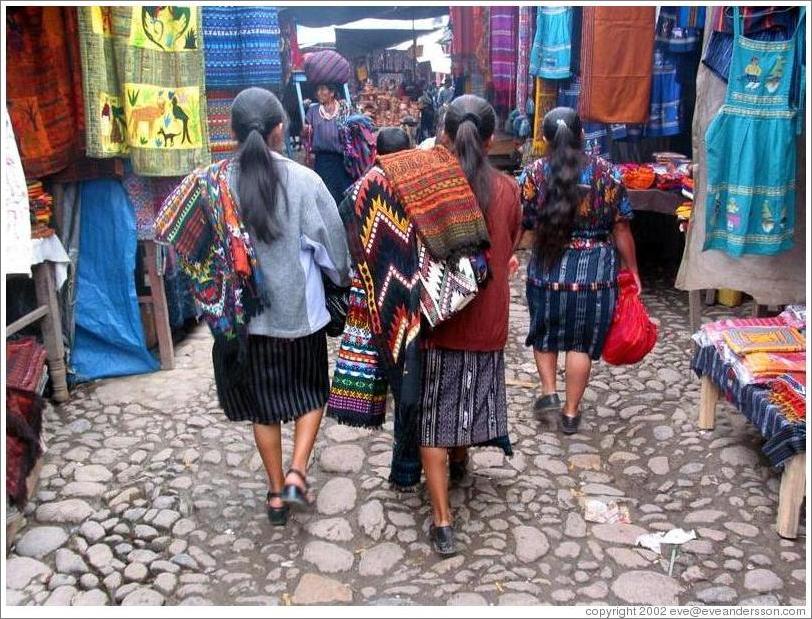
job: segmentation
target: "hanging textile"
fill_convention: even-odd
[[[86,142],[88,155],[94,157],[130,156],[135,173],[146,176],[180,176],[210,161],[205,98],[203,94],[204,77],[200,11],[199,7],[161,6],[142,6],[114,7],[84,6],[78,8],[87,126]]]
[[[280,32],[277,8],[269,6],[246,7],[236,6],[202,6],[202,19],[207,89],[242,88],[253,86],[268,88],[282,83],[282,73],[280,51]]]
[[[66,168],[72,160],[81,154],[84,124],[80,62],[77,30],[76,7],[28,6],[24,7],[8,7],[6,26],[7,39],[6,50],[7,69],[6,76],[6,92],[7,106],[19,148],[19,153],[26,176],[31,180],[52,174]]]
[[[734,46],[730,80],[724,105],[706,135],[708,151],[708,206],[706,216],[706,237],[704,249],[719,249],[734,257],[746,254],[775,255],[793,247],[795,217],[795,110],[790,105],[790,88],[796,57],[796,47],[803,20],[790,40],[775,42],[754,41],[743,36],[738,8],[734,8]]]
[[[478,71],[474,72],[482,75],[483,80],[483,85],[490,80],[490,7],[484,6],[474,6],[472,8],[474,15],[473,19],[474,23],[474,35],[476,43],[475,53]]]
[[[580,75],[581,42],[582,38],[583,7],[576,6],[572,8],[572,27],[571,58],[570,69],[573,76]]]
[[[673,53],[690,53],[699,47],[706,18],[706,8],[693,6],[684,7],[672,6],[661,6],[659,15],[655,40],[665,51]]]
[[[4,225],[3,260],[6,273],[30,275],[32,254],[31,241],[31,230],[28,195],[25,177],[8,111],[4,107],[3,112],[4,133],[3,139],[2,196]]]
[[[505,6],[495,6],[491,8],[490,21],[491,45],[491,69],[494,92],[494,106],[497,110],[503,112],[512,108],[514,101],[517,65],[517,48],[516,33],[517,7]]]
[[[806,168],[805,149],[802,141],[796,139],[796,201],[794,206],[796,214],[795,241],[793,249],[775,256],[749,255],[734,258],[721,251],[703,252],[706,231],[704,223],[706,219],[708,162],[706,132],[725,100],[726,84],[704,64],[700,64],[697,76],[697,96],[692,132],[694,175],[694,205],[691,223],[688,227],[683,256],[675,284],[679,290],[690,291],[724,287],[740,291],[753,297],[756,303],[763,305],[780,305],[806,302],[806,246],[808,234],[806,226],[806,176],[803,172]],[[713,33],[710,27],[705,30],[703,48],[707,48]]]
[[[138,240],[155,240],[155,219],[164,201],[181,182],[184,177],[153,178],[140,176],[129,171],[123,178],[122,183],[129,199],[134,208],[136,221],[136,232]]]
[[[518,16],[518,44],[516,64],[516,105],[521,114],[526,112],[525,107],[530,94],[531,86],[529,68],[529,58],[532,46],[534,25],[533,16],[533,8],[529,6],[520,6]]]
[[[791,38],[797,24],[797,7],[740,7],[744,35],[751,39],[761,41],[784,41]],[[720,78],[727,82],[733,50],[732,7],[714,7],[712,15],[709,19],[710,37],[703,59],[703,64],[709,68]]]
[[[530,59],[530,73],[535,76],[547,79],[567,79],[570,75],[572,31],[572,9],[568,7],[539,7],[537,15],[537,26]]]
[[[680,134],[682,129],[681,124],[680,111],[682,92],[677,73],[677,59],[675,54],[659,48],[659,43],[654,52],[653,69],[649,118],[645,131],[647,137],[661,137]]]
[[[591,6],[584,8],[581,51],[582,88],[579,111],[583,119],[606,123],[644,123],[648,120],[651,87],[655,24],[655,7],[605,7]]]
[[[588,154],[598,157],[608,158],[610,153],[610,127],[606,124],[581,120],[584,133],[584,151]],[[565,82],[559,87],[557,105],[578,110],[581,92],[581,78],[573,77],[569,82]]]
[[[254,86],[269,89],[282,83],[282,67],[281,44],[278,9],[274,7],[204,6],[202,10],[202,24],[204,41],[205,71],[209,135],[212,160],[216,162],[233,155],[237,147],[237,143],[232,134],[230,112],[234,98],[243,89]]]
[[[546,114],[556,107],[558,95],[558,85],[556,81],[536,78],[535,83],[535,110],[533,136],[533,144],[531,153],[533,157],[543,157],[546,153],[546,143],[543,139],[543,121]]]

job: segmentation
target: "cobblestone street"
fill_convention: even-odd
[[[48,445],[39,485],[6,566],[8,604],[399,604],[514,605],[537,604],[804,604],[806,546],[803,524],[797,540],[781,540],[774,531],[780,477],[762,454],[759,432],[729,406],[721,403],[715,432],[697,431],[699,382],[689,369],[691,350],[686,294],[671,288],[672,280],[651,281],[644,278],[646,306],[661,325],[658,346],[640,365],[625,368],[597,364],[586,397],[581,433],[569,438],[557,432],[554,419],[538,419],[532,412],[538,381],[530,350],[523,346],[528,321],[523,279],[514,280],[507,362],[508,395],[514,458],[493,450],[474,450],[469,476],[451,494],[462,552],[444,561],[432,554],[427,538],[431,510],[426,493],[400,494],[389,489],[387,479],[391,454],[391,420],[381,433],[323,423],[309,474],[318,499],[310,512],[294,515],[286,529],[271,528],[263,507],[267,485],[249,426],[228,423],[218,407],[213,380],[210,336],[203,325],[176,347],[176,370],[79,386],[66,405],[49,409],[43,426]],[[636,536],[678,527],[696,531],[697,539],[683,545],[669,578],[667,557],[633,546]],[[633,524],[585,523],[580,499],[587,496],[627,504]],[[704,312],[712,318],[750,310],[717,307]],[[284,430],[285,455],[290,455],[292,426]]]

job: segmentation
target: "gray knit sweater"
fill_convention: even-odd
[[[345,231],[335,202],[321,178],[313,171],[276,153],[272,153],[278,169],[280,186],[274,210],[280,214],[282,233],[269,244],[256,240],[254,244],[257,256],[269,293],[269,304],[262,314],[254,317],[249,324],[250,334],[292,339],[312,334],[328,324],[330,317],[326,309],[322,271],[337,285],[349,285],[350,260]],[[230,186],[235,187],[239,168],[235,164]]]

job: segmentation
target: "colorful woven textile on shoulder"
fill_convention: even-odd
[[[400,361],[402,350],[419,335],[420,315],[418,257],[415,229],[401,202],[396,197],[392,185],[379,167],[373,167],[352,187],[348,196],[352,208],[340,207],[348,233],[348,243],[360,280],[363,284],[370,316],[370,327],[385,366],[392,367]]]
[[[414,149],[379,157],[378,161],[394,191],[397,201],[402,204],[406,214],[416,227],[431,256],[441,261],[454,254],[471,254],[488,247],[490,243],[485,219],[473,193],[455,156],[441,145],[429,150]]]
[[[231,160],[226,160],[198,170],[187,176],[166,200],[156,219],[156,240],[173,246],[178,254],[179,264],[192,280],[196,299],[200,306],[202,315],[214,334],[232,337],[244,334],[251,317],[263,310],[259,283],[261,278],[253,247],[241,219],[228,184]]]
[[[388,385],[385,373],[379,364],[379,355],[372,339],[369,310],[363,284],[359,278],[354,276],[350,290],[347,318],[339,349],[327,407],[327,415],[346,425],[366,427],[379,427],[384,423]]]
[[[11,387],[30,392],[36,392],[43,374],[47,358],[46,349],[33,337],[24,337],[19,339],[6,341],[6,383]]]
[[[339,137],[344,153],[344,165],[352,180],[358,180],[374,163],[377,156],[377,148],[375,132],[377,128],[368,117],[360,114],[354,114],[339,120]]]

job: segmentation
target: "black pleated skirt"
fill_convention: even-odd
[[[234,348],[216,341],[213,350],[213,364],[219,402],[229,420],[238,422],[245,421],[268,425],[294,421],[307,412],[325,407],[329,394],[328,361],[326,336],[324,330],[296,339],[283,339],[251,335],[248,342],[247,361],[242,371],[237,370]]]

